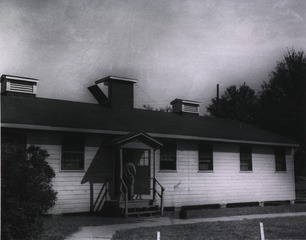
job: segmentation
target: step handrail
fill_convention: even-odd
[[[101,207],[103,203],[107,200],[107,195],[109,192],[109,182],[107,178],[104,183],[103,183],[100,191],[94,203],[93,202],[92,211],[95,211],[95,208],[97,212]],[[102,194],[102,198],[101,196]]]
[[[156,198],[156,193],[160,198],[160,204],[161,216],[163,216],[164,210],[164,193],[165,189],[156,178],[151,178],[153,181],[153,198],[154,202]],[[160,188],[160,194],[157,190],[156,184],[158,184]]]
[[[125,210],[124,208],[125,216],[129,215],[128,214],[128,197],[129,193],[128,192],[128,188],[124,180],[122,179],[124,178],[120,178],[120,191],[121,195],[125,201]]]

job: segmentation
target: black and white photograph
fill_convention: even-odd
[[[1,240],[164,240],[237,240],[306,239],[306,0],[0,0],[1,146]]]

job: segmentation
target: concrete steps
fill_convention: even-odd
[[[119,200],[114,200],[106,201],[102,210],[102,214],[104,215],[111,216],[129,216],[134,215],[138,216],[143,215],[150,215],[148,216],[156,215],[160,215],[160,209],[158,205],[156,205],[155,201],[154,201],[150,199],[134,199],[128,201],[128,211],[129,212],[125,213],[125,201],[123,200],[117,201]]]

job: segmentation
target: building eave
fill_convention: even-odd
[[[146,134],[150,135],[152,137],[162,138],[177,139],[187,140],[204,141],[220,142],[229,143],[245,144],[264,145],[274,146],[295,147],[299,147],[300,145],[296,143],[269,142],[259,141],[244,140],[232,139],[217,138],[205,137],[194,136],[184,135],[169,134],[161,133],[151,133],[147,132]],[[59,127],[55,126],[37,125],[24,124],[10,123],[1,123],[1,127],[4,128],[22,129],[35,130],[53,131],[70,132],[88,133],[101,134],[107,134],[122,135],[130,133],[129,131],[108,130],[102,129],[95,129],[79,128]]]
[[[14,80],[18,80],[37,83],[40,81],[38,79],[32,78],[24,77],[9,75],[2,75],[2,76],[1,80],[3,81],[5,79]]]

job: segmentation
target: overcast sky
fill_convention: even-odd
[[[254,88],[259,88],[262,81],[267,80],[268,74],[288,49],[306,50],[306,0],[279,0],[275,1],[235,0],[214,1],[194,0],[107,0],[0,0],[0,74],[8,74],[35,78],[39,78],[38,97],[63,99],[86,102],[95,102],[87,88],[97,80],[110,75],[133,78],[140,80],[135,88],[135,102],[137,107],[148,104],[158,107],[168,105],[171,100],[178,98],[200,101],[205,108],[210,99],[216,95],[216,83],[220,84],[221,92],[231,84],[243,84],[243,82]]]

